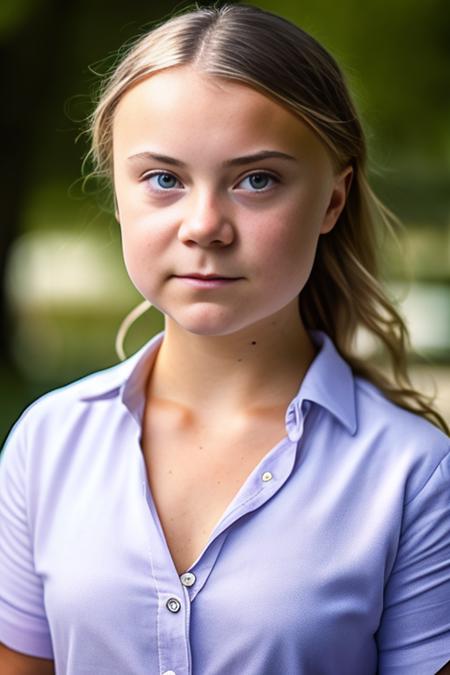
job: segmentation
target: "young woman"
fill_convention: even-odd
[[[424,398],[410,387],[405,367],[405,327],[376,279],[376,228],[390,218],[367,184],[364,136],[340,71],[332,57],[310,36],[280,17],[244,4],[184,11],[143,36],[123,58],[106,83],[92,118],[93,153],[99,174],[112,182],[127,271],[139,292],[165,315],[165,330],[125,362],[44,396],[24,413],[9,437],[0,466],[0,658],[2,674],[55,672],[68,675],[424,675],[450,672],[450,577],[450,458],[448,437],[430,422],[443,423]],[[363,328],[386,346],[393,365],[390,381],[354,353],[354,340]]]

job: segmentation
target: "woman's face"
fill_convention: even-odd
[[[202,335],[227,335],[262,321],[272,321],[276,314],[298,316],[298,296],[310,275],[319,236],[332,229],[344,205],[350,169],[336,176],[327,149],[307,125],[274,101],[243,84],[199,73],[185,66],[169,69],[148,78],[131,88],[121,99],[115,113],[113,128],[114,183],[126,265],[130,278],[142,295],[185,330]]]

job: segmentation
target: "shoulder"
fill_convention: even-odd
[[[123,419],[126,415],[120,394],[124,375],[122,369],[123,363],[111,368],[93,373],[43,395],[26,408],[10,431],[0,455],[0,490],[12,490],[15,486],[27,508],[29,515],[39,513],[38,505],[45,494],[57,494],[71,477],[76,483],[86,472],[86,467],[92,465],[94,458],[105,457],[117,441],[118,433],[124,429]]]
[[[130,404],[134,404],[145,379],[145,375],[164,337],[163,332],[157,334],[139,350],[124,361],[105,369],[100,370],[84,376],[77,380],[53,390],[40,397],[25,409],[13,428],[13,432],[25,428],[54,424],[60,427],[86,419],[92,413],[91,417],[95,417],[95,413],[112,406],[115,411],[118,404],[123,402],[121,392]]]
[[[111,367],[91,373],[67,384],[52,390],[42,395],[25,408],[16,421],[6,441],[5,449],[12,440],[21,439],[26,440],[30,435],[35,436],[45,432],[69,427],[78,424],[89,408],[93,408],[94,402],[107,399],[111,400],[112,394],[117,393],[122,383],[126,380],[127,371],[126,362]]]
[[[355,400],[357,411],[358,425],[364,430],[371,428],[373,433],[381,433],[398,437],[399,440],[408,441],[418,440],[420,442],[426,442],[442,444],[448,448],[450,440],[446,434],[430,422],[420,415],[407,410],[389,400],[381,390],[369,381],[359,377],[355,377]]]
[[[376,386],[364,379],[355,376],[355,402],[358,428],[354,438],[356,442],[363,443],[378,462],[382,462],[400,473],[406,472],[409,478],[408,485],[409,498],[420,490],[441,463],[450,459],[450,439],[445,433],[420,415],[408,411],[389,400]]]

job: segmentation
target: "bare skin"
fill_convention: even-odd
[[[1,675],[55,675],[54,661],[26,655],[11,649],[0,643],[0,669]]]
[[[195,561],[205,546],[212,531],[236,493],[257,464],[285,435],[285,412],[290,401],[295,395],[307,365],[300,358],[288,364],[285,372],[279,371],[271,378],[272,388],[268,389],[262,376],[259,388],[264,396],[255,397],[253,402],[240,401],[237,407],[221,405],[215,400],[201,397],[197,408],[182,398],[183,388],[171,390],[169,373],[177,372],[170,359],[166,362],[166,352],[163,343],[148,383],[146,412],[144,419],[142,442],[150,488],[177,572],[185,572]],[[246,360],[252,361],[259,341],[241,350],[239,359],[229,363],[229,368],[235,370],[245,366]],[[302,356],[309,352],[309,360],[313,358],[314,350],[306,343]],[[274,320],[274,332],[278,328]]]

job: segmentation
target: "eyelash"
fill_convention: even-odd
[[[153,192],[158,193],[170,192],[174,187],[165,189],[161,188],[157,189],[150,187],[150,180],[148,179],[158,176],[169,176],[181,183],[175,175],[167,171],[154,171],[146,174],[142,177],[142,181],[146,183]],[[257,175],[266,177],[272,180],[276,184],[280,182],[279,178],[270,172],[261,170],[252,172],[243,177],[239,182],[240,183],[250,177]],[[254,194],[268,192],[271,188],[266,189],[256,189],[250,191]]]

